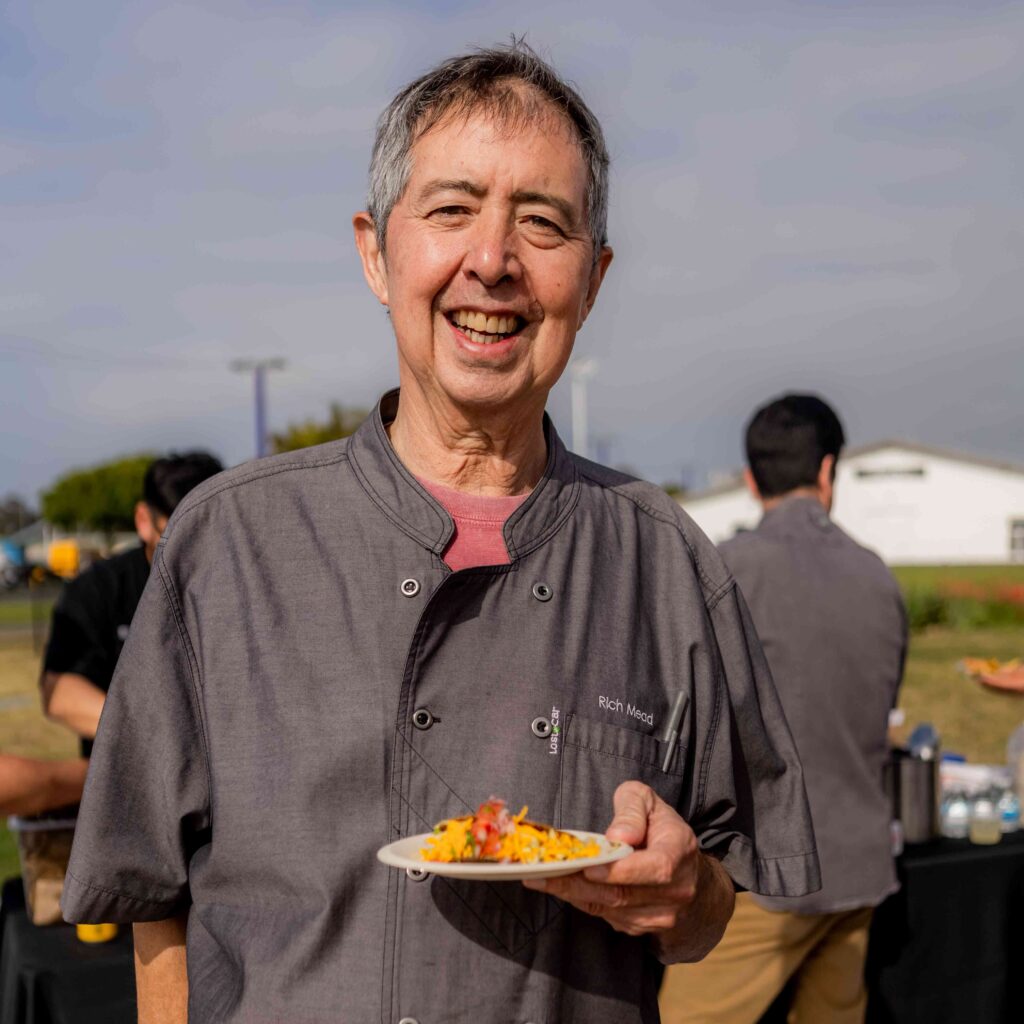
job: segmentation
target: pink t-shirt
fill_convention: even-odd
[[[455,524],[455,532],[444,554],[445,563],[454,571],[477,566],[507,564],[510,560],[502,533],[505,521],[526,499],[528,495],[500,497],[470,495],[437,483],[418,478],[420,483],[448,512]]]

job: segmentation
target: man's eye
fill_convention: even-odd
[[[564,234],[561,228],[556,224],[543,216],[537,215],[529,215],[524,219],[527,225],[549,233]]]
[[[465,206],[452,205],[435,209],[432,213],[434,216],[448,217],[465,215],[469,211]]]

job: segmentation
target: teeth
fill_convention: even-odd
[[[473,341],[479,344],[492,344],[503,339],[492,334],[482,334],[470,328],[464,328],[464,333]]]
[[[456,310],[451,314],[451,318],[454,323],[468,332],[490,335],[502,335],[514,332],[520,322],[519,318],[515,316],[489,316],[481,312],[466,310]],[[496,339],[485,337],[483,344]]]

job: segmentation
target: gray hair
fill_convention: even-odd
[[[578,93],[523,41],[514,39],[510,45],[476,50],[444,61],[399,92],[379,118],[369,173],[368,211],[374,221],[378,243],[384,253],[388,218],[405,191],[412,169],[411,149],[417,140],[446,117],[486,110],[505,130],[514,131],[532,122],[549,107],[561,115],[574,135],[587,168],[586,213],[596,261],[607,240],[608,176],[609,158],[599,122]]]

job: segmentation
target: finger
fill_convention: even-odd
[[[677,908],[656,905],[649,907],[635,908],[627,912],[611,911],[598,915],[608,922],[615,930],[632,935],[638,935],[668,931],[676,928],[679,922],[679,913]]]
[[[666,885],[682,876],[689,878],[695,873],[699,845],[691,828],[668,804],[655,797],[656,802],[649,821],[645,847],[614,863],[586,869],[585,874],[589,880],[617,884]]]
[[[554,879],[523,881],[525,886],[569,902],[577,906],[592,905],[606,909],[621,909],[657,905],[680,905],[686,902],[686,892],[677,893],[672,887],[611,885],[590,882],[581,873]]]
[[[634,846],[642,843],[647,834],[649,817],[653,811],[658,798],[651,788],[638,781],[632,780],[623,783],[617,788],[613,797],[614,817],[606,832],[608,839],[627,843]]]

